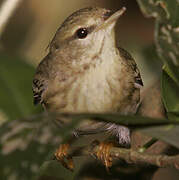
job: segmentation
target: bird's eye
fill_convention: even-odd
[[[81,39],[82,39],[86,38],[88,34],[88,30],[85,28],[82,28],[78,29],[76,33],[78,38]]]

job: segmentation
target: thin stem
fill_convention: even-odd
[[[142,153],[143,152],[150,147],[156,142],[159,140],[155,138],[153,138],[150,140],[140,148],[139,149],[138,151]]]
[[[146,165],[153,165],[159,167],[173,167],[177,169],[179,169],[179,155],[167,156],[169,155],[161,154],[152,154],[144,152],[145,153],[141,153],[132,149],[121,148],[117,147],[111,147],[109,154],[109,155],[112,159],[116,159],[123,160],[130,164],[134,164],[141,165],[146,167]],[[96,157],[96,155],[99,150],[99,145],[95,145],[89,144],[91,145],[83,146],[74,146],[70,148],[66,155],[66,157],[71,157],[88,156],[92,156],[92,155]]]
[[[14,12],[15,10],[22,0],[5,0],[2,4],[0,10],[0,36],[1,36],[6,26],[7,25],[10,18]]]

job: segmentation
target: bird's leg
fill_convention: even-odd
[[[60,144],[60,145],[54,154],[56,160],[62,163],[63,166],[68,169],[72,171],[74,169],[74,165],[72,157],[68,155],[68,152],[70,148],[70,146],[77,138],[73,135],[68,139],[67,143],[63,144]]]
[[[110,155],[110,149],[115,145],[111,142],[106,142],[108,141],[100,142],[100,144],[97,140],[93,141],[98,144],[98,149],[96,153],[97,158],[101,160],[105,166],[107,171],[109,171],[109,167],[113,166],[112,165],[112,157]]]
[[[96,142],[96,145],[98,145],[98,150],[96,154],[97,158],[101,160],[104,164],[107,170],[108,171],[109,171],[109,167],[113,166],[112,165],[112,157],[110,155],[110,150],[114,145],[122,147],[129,148],[130,146],[130,130],[126,127],[113,124],[107,124],[107,131],[109,132],[110,140],[109,139],[106,141],[99,143],[100,142]],[[117,141],[113,138],[116,137],[117,139]],[[117,142],[118,140],[118,144]],[[113,136],[114,135],[116,136]]]
[[[109,171],[109,167],[113,166],[112,165],[112,158],[110,156],[110,150],[113,145],[113,143],[111,142],[102,142],[100,143],[96,140],[91,144],[95,145],[93,144],[98,144],[99,148],[96,154],[97,158],[101,160],[104,164],[107,170],[108,171]],[[107,130],[104,127],[104,126],[100,127],[91,129],[93,128],[91,128],[81,131],[80,130],[76,131],[76,136],[89,135],[94,134],[103,133]]]
[[[70,170],[73,170],[74,169],[74,165],[72,157],[71,158],[68,154],[68,152],[70,148],[70,144],[72,144],[76,139],[77,141],[77,138],[84,135],[95,134],[98,132],[99,133],[100,131],[96,129],[93,130],[89,129],[88,131],[88,129],[84,131],[79,130],[75,130],[70,137],[68,141],[69,142],[65,144],[61,144],[58,148],[54,154],[56,160],[57,160],[62,163],[62,165],[66,168]],[[61,127],[61,125],[58,120],[57,122],[55,122],[57,125]]]
[[[67,144],[61,144],[54,154],[56,159],[61,162],[64,167],[70,170],[73,170],[74,169],[74,165],[72,157],[68,156],[68,151],[70,147],[69,143]],[[65,161],[65,157],[67,160],[68,161]]]

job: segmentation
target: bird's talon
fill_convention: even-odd
[[[66,165],[68,165],[67,169],[71,170],[72,172],[74,168],[74,163],[72,158],[70,158],[72,157],[68,158],[68,164]]]
[[[61,162],[64,167],[70,170],[73,170],[74,169],[74,165],[73,160],[72,158],[68,156],[69,144],[63,144],[59,146],[59,147],[54,154],[54,155],[56,159],[57,160]],[[65,160],[66,157],[66,162]]]
[[[113,145],[114,144],[110,143],[103,142],[99,144],[99,148],[96,154],[97,158],[101,160],[102,160],[102,161],[104,164],[107,170],[108,171],[109,171],[109,167],[113,166],[112,165],[112,159],[110,155],[110,150]]]

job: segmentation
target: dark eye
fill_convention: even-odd
[[[88,34],[88,30],[85,28],[82,28],[78,29],[76,33],[78,38],[81,39],[86,38],[86,37]]]

